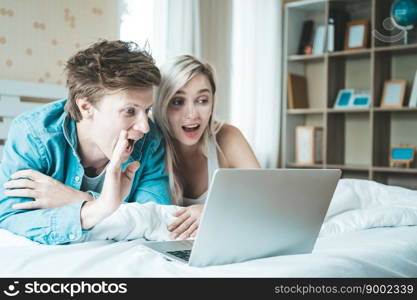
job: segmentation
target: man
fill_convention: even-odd
[[[114,212],[122,202],[144,202],[152,201],[162,204],[170,204],[167,175],[164,170],[164,160],[165,152],[161,133],[148,118],[148,112],[152,105],[152,90],[160,81],[160,74],[150,54],[137,48],[137,44],[120,41],[100,41],[74,55],[66,63],[67,83],[69,90],[68,99],[57,101],[17,117],[11,126],[0,166],[0,227],[38,242],[46,244],[61,244],[79,240],[86,231]]]

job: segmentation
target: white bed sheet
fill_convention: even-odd
[[[179,208],[172,206],[159,206],[151,204],[145,206],[125,205],[91,232],[84,243],[58,246],[49,246],[39,245],[0,229],[0,277],[7,277],[417,277],[417,192],[401,188],[388,186],[365,180],[340,180],[313,252],[309,254],[282,256],[261,259],[235,264],[202,268],[193,268],[179,262],[165,260],[162,256],[141,245],[143,241],[142,237],[159,240],[167,239],[166,225],[172,221],[171,212]],[[122,241],[126,238],[136,238],[131,241]],[[143,221],[134,223],[133,219]]]

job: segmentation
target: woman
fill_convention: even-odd
[[[163,132],[166,142],[166,167],[170,180],[170,187],[173,204],[186,206],[173,215],[179,218],[167,228],[172,232],[171,238],[185,239],[196,235],[209,184],[215,169],[220,168],[259,168],[260,166],[252,150],[242,134],[236,127],[216,121],[214,117],[216,85],[212,68],[209,64],[205,64],[191,56],[186,55],[177,57],[163,66],[161,70],[162,79],[157,91],[152,113],[155,121]]]

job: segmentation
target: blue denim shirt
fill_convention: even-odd
[[[64,110],[66,98],[43,106],[33,111],[21,115],[13,121],[3,153],[3,157],[0,167],[0,227],[38,242],[46,244],[61,244],[79,240],[83,234],[80,218],[80,211],[84,200],[56,208],[31,210],[12,210],[12,205],[29,200],[31,198],[5,197],[3,184],[11,179],[11,175],[19,170],[28,169],[36,170],[53,178],[75,189],[80,190],[84,170],[77,152],[76,124]],[[130,194],[124,201],[142,203],[153,201],[162,204],[170,204],[167,174],[165,172],[164,160],[165,152],[162,135],[156,125],[149,121],[150,131],[136,143],[133,151],[127,162],[123,164],[123,169],[131,162],[135,160],[142,162],[135,176]],[[95,199],[100,195],[91,191],[91,193]]]

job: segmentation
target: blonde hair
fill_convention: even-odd
[[[175,58],[165,64],[161,68],[161,83],[156,89],[154,105],[153,104],[152,113],[155,121],[160,128],[164,136],[166,143],[166,169],[169,176],[169,182],[172,200],[176,205],[182,205],[183,189],[178,170],[178,153],[174,142],[175,136],[169,124],[167,112],[169,103],[176,92],[180,89],[190,80],[195,76],[199,74],[205,75],[209,81],[213,95],[213,103],[212,110],[208,125],[199,141],[200,150],[207,158],[207,150],[209,138],[215,136],[221,128],[223,123],[216,120],[213,116],[215,109],[215,95],[216,87],[213,68],[209,64],[201,62],[195,57],[188,55],[182,55]]]

